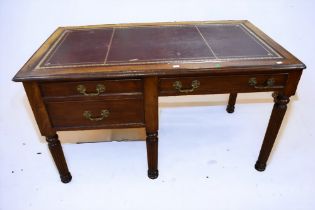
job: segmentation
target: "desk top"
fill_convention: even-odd
[[[184,22],[145,24],[125,24],[58,28],[24,66],[14,79],[15,81],[36,80],[80,78],[87,77],[91,78],[136,75],[166,74],[208,71],[216,72],[237,69],[290,69],[305,68],[304,64],[247,21],[209,21],[207,22]]]

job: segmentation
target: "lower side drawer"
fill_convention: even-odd
[[[103,127],[106,128],[133,127],[140,127],[144,125],[144,116],[143,101],[142,97],[140,98],[114,99],[110,100],[94,101],[70,101],[46,102],[47,109],[52,123],[54,127],[58,130],[88,129],[99,128]]]

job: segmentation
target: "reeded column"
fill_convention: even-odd
[[[290,102],[289,97],[285,96],[286,95],[274,93],[273,95],[275,104],[274,104],[273,108],[269,122],[265,135],[258,159],[255,165],[255,169],[259,171],[263,171],[265,170],[267,161],[271,152],[273,146],[281,125],[283,119],[287,109],[287,104]]]
[[[147,133],[146,142],[147,151],[148,171],[148,177],[152,179],[156,179],[159,175],[158,168],[158,77],[148,77],[144,79],[144,101],[145,113],[146,135]]]
[[[47,143],[48,141],[48,146],[55,163],[60,175],[61,180],[63,183],[67,183],[71,181],[72,177],[68,169],[67,165],[62,148],[61,144],[58,138],[58,136],[57,134],[53,136],[47,136],[46,139]]]

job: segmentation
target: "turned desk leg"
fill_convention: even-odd
[[[155,133],[147,133],[146,143],[147,149],[148,167],[148,177],[152,179],[156,179],[158,176],[158,132],[153,132]]]
[[[255,169],[259,171],[264,171],[266,167],[266,164],[276,138],[279,130],[287,108],[287,104],[290,102],[289,97],[279,94],[274,93],[273,95],[275,104],[274,104],[273,108],[269,122],[262,146],[260,152],[258,159],[255,165]]]
[[[145,114],[146,134],[147,134],[146,141],[147,151],[148,171],[148,177],[152,179],[156,179],[159,175],[158,168],[158,77],[148,77],[144,79],[144,100]]]
[[[47,143],[48,141],[48,146],[55,163],[60,175],[61,180],[63,183],[67,183],[71,181],[72,177],[68,169],[64,155],[61,144],[58,138],[58,136],[57,134],[53,136],[47,136],[46,139]]]
[[[229,98],[228,104],[226,110],[228,113],[233,113],[235,108],[236,99],[237,97],[237,93],[230,93]]]

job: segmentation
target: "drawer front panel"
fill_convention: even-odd
[[[46,103],[46,104],[53,126],[59,130],[77,129],[84,128],[98,128],[102,127],[106,128],[125,127],[138,127],[144,124],[143,101],[142,97],[140,98],[131,98],[115,100],[89,101],[78,101],[56,102],[50,102]]]
[[[91,81],[69,82],[45,83],[40,84],[43,97],[80,97],[80,96],[84,98],[91,97],[103,96],[111,94],[132,93],[141,93],[143,88],[142,87],[142,79],[131,79],[127,80],[111,80]]]
[[[237,92],[255,92],[268,91],[279,90],[283,89],[286,83],[287,78],[287,74],[279,74],[273,75],[250,75],[218,76],[211,76],[189,77],[183,77],[161,78],[159,86],[159,93],[161,96],[180,95],[208,94],[226,93]]]

